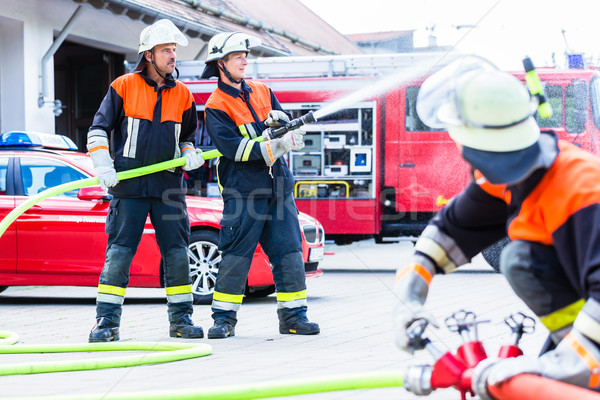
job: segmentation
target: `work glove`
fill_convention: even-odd
[[[283,145],[287,152],[292,151],[297,151],[302,149],[305,145],[303,141],[304,135],[307,133],[301,129],[296,129],[286,133],[280,140],[282,141]]]
[[[593,371],[586,361],[593,360],[600,361],[600,352],[596,344],[581,333],[577,329],[573,329],[558,345],[555,349],[546,353],[539,357],[523,356],[488,362],[488,366],[476,367],[472,383],[473,390],[483,399],[492,399],[487,390],[488,385],[493,386],[508,380],[516,375],[525,374],[532,374],[578,386],[597,390],[600,384],[597,378],[598,372],[596,367],[592,365]]]
[[[267,166],[271,166],[277,159],[290,151],[294,151],[302,149],[304,146],[303,138],[306,132],[301,129],[296,129],[288,132],[280,138],[275,139],[264,142],[260,145],[264,147],[263,154],[269,154],[269,160],[266,162]]]
[[[284,112],[280,110],[272,110],[268,112],[268,117],[265,121],[266,126],[274,128],[282,126],[288,123],[290,120],[289,116]]]
[[[414,254],[412,262],[403,268],[399,269],[396,276],[396,283],[394,288],[395,300],[393,315],[393,320],[396,345],[401,349],[411,354],[413,354],[416,349],[410,341],[408,329],[412,324],[418,320],[425,320],[434,327],[438,327],[438,323],[435,319],[424,307],[428,292],[429,284],[435,271],[433,265],[427,258]]]
[[[187,171],[195,170],[203,165],[205,161],[201,154],[202,150],[193,148],[195,147],[192,144],[188,142],[181,144],[182,150],[182,154],[181,152],[182,157],[186,157],[186,163],[183,167],[184,170]]]
[[[95,173],[103,190],[107,192],[109,187],[114,187],[119,181],[113,162],[108,149],[108,140],[104,131],[91,131],[88,135],[88,139],[87,148],[91,157]]]

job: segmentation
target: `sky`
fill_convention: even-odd
[[[438,45],[455,47],[461,53],[474,53],[485,57],[497,64],[500,68],[513,70],[522,69],[521,59],[530,55],[536,67],[553,66],[564,67],[566,63],[565,52],[580,53],[600,64],[600,24],[598,10],[600,3],[596,0],[379,0],[299,0],[337,30],[344,34],[414,29],[414,47],[426,47],[430,35],[434,34]]]

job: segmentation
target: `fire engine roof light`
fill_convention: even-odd
[[[11,131],[0,134],[0,147],[42,147],[51,149],[70,150],[78,150],[76,144],[69,138],[63,135],[44,133],[15,131]]]

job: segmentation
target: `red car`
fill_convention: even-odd
[[[0,292],[10,286],[45,285],[97,286],[100,272],[104,263],[107,236],[104,228],[110,197],[98,185],[68,192],[46,199],[30,208],[15,221],[0,238]],[[68,138],[60,135],[17,132],[8,132],[0,135],[0,220],[29,197],[53,186],[94,176],[90,156],[76,151],[76,145]],[[221,257],[217,247],[223,203],[220,199],[186,196],[191,229],[190,243],[188,251],[195,303],[211,302]],[[164,287],[162,261],[149,218],[141,242],[131,267],[129,287]],[[321,224],[310,216],[300,213],[300,223],[303,236],[303,256],[308,277],[322,274],[317,264],[323,259],[324,233]],[[268,258],[259,246],[255,254],[247,282],[246,296],[260,297],[273,293],[275,289]]]

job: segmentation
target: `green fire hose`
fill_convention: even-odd
[[[157,353],[108,358],[88,359],[45,362],[35,362],[0,365],[0,376],[72,371],[112,368],[169,362],[205,356],[212,353],[212,347],[207,344],[175,343],[170,342],[164,343],[140,342],[108,342],[102,343],[23,345],[13,346],[18,340],[18,336],[12,332],[0,331],[0,354],[62,353],[69,352],[123,351],[148,351]]]
[[[32,206],[47,198],[69,191],[99,184],[98,177],[93,177],[81,180],[70,182],[47,189],[31,197],[10,212],[0,223],[0,238],[11,224],[23,213]],[[186,157],[179,158],[147,166],[117,173],[119,180],[129,179],[185,165]],[[221,156],[221,153],[216,150],[212,150],[201,153],[205,160]]]

